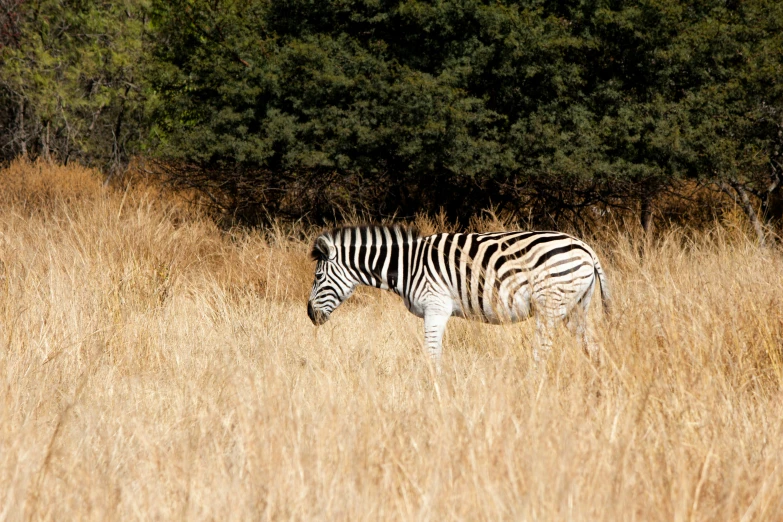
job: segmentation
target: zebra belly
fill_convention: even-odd
[[[420,303],[416,301],[412,301],[404,297],[404,303],[406,307],[411,313],[420,318],[424,318],[424,307],[423,303]]]
[[[492,306],[475,309],[470,302],[465,303],[460,299],[453,299],[453,316],[494,324],[514,323],[530,318],[531,302],[531,297],[529,287],[524,287],[517,290],[512,298],[501,295],[498,299],[496,295],[491,297],[492,301]]]

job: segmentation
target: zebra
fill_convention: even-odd
[[[477,233],[440,233],[423,237],[416,229],[397,226],[358,226],[337,228],[323,233],[315,240],[310,257],[316,262],[314,281],[307,308],[309,318],[317,326],[326,322],[334,310],[351,295],[359,284],[387,290],[401,296],[407,309],[424,320],[425,347],[439,371],[445,326],[452,315],[496,324],[521,321],[535,315],[538,346],[534,344],[533,357],[536,366],[552,345],[551,333],[556,322],[567,318],[569,328],[576,333],[592,358],[597,357],[597,347],[590,337],[587,312],[597,280],[600,286],[604,312],[609,313],[611,303],[609,285],[597,255],[587,244],[572,236],[560,232],[544,231]]]

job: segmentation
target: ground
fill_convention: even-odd
[[[455,319],[449,323],[444,344],[443,374],[434,375],[422,346],[422,326],[397,297],[370,289],[359,292],[316,329],[305,312],[313,268],[303,231],[281,226],[269,231],[224,231],[180,201],[141,183],[125,189],[105,188],[88,169],[17,163],[0,173],[0,454],[0,520],[303,519],[334,520],[778,520],[783,518],[783,257],[778,249],[759,250],[730,216],[699,232],[672,229],[646,245],[622,225],[593,241],[613,286],[614,313],[604,317],[597,297],[592,310],[603,357],[600,366],[589,360],[566,331],[559,333],[544,372],[530,373],[534,322],[496,327]]]

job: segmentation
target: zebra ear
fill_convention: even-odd
[[[316,260],[333,260],[336,256],[336,249],[332,243],[327,240],[325,236],[319,236],[316,240],[311,256]]]

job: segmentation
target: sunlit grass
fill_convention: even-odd
[[[783,517],[783,259],[777,250],[760,251],[730,222],[696,235],[673,231],[646,247],[619,230],[594,243],[614,288],[615,312],[607,318],[593,305],[603,363],[596,368],[566,332],[560,332],[544,373],[530,374],[532,323],[497,327],[452,319],[445,338],[442,376],[435,379],[422,348],[421,321],[408,313],[397,297],[369,289],[358,293],[321,328],[312,326],[304,310],[312,276],[307,244],[284,230],[226,233],[170,197],[150,188],[108,189],[89,170],[17,163],[0,176],[0,519],[165,519],[690,520],[777,520]]]

